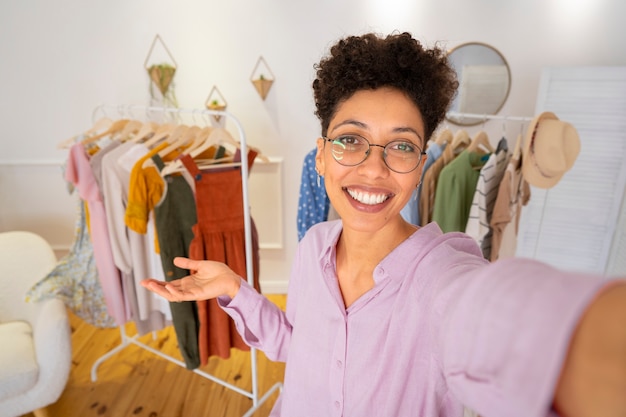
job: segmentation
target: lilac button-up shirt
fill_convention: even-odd
[[[374,271],[375,286],[346,309],[336,279],[335,247],[342,228],[341,221],[321,223],[311,228],[299,245],[289,285],[286,314],[242,281],[242,288],[234,299],[220,298],[220,304],[234,320],[245,342],[264,351],[271,360],[286,361],[284,389],[272,412],[272,416],[293,417],[331,417],[463,416],[463,405],[475,410],[484,416],[543,417],[549,415],[554,390],[572,333],[584,309],[606,282],[602,277],[562,272],[532,260],[510,259],[487,264],[473,238],[458,232],[443,234],[435,222],[421,228],[383,259]]]

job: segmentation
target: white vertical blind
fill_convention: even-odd
[[[614,240],[613,242],[606,273],[612,276],[626,276],[626,193],[625,191],[622,201],[620,214]]]
[[[626,190],[626,67],[562,67],[543,69],[536,109],[536,114],[545,111],[552,111],[562,120],[568,121],[577,128],[581,141],[581,152],[574,166],[555,187],[545,190],[532,187],[530,202],[522,211],[516,256],[536,258],[561,268],[608,274],[626,274],[626,215],[622,204]]]

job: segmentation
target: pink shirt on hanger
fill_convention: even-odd
[[[79,192],[80,198],[87,203],[89,214],[89,230],[94,253],[94,257],[108,312],[115,320],[117,325],[121,325],[130,319],[125,303],[120,273],[114,262],[111,247],[104,204],[101,191],[97,183],[89,161],[89,157],[82,143],[76,143],[70,149],[65,174],[65,179],[75,185]]]
[[[543,417],[549,415],[553,392],[571,335],[584,309],[606,282],[602,277],[563,272],[533,260],[511,259],[489,264],[472,238],[460,232],[443,234],[435,222],[421,228],[384,258],[374,271],[375,286],[346,309],[337,283],[335,259],[335,246],[342,229],[341,220],[316,224],[300,242],[290,278],[286,314],[243,281],[239,293],[232,299],[221,297],[219,303],[234,319],[240,332],[248,344],[264,351],[271,360],[286,361],[284,389],[271,414],[285,417],[462,416],[464,405],[484,415],[515,417]]]

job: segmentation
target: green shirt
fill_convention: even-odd
[[[459,231],[465,231],[474,194],[482,166],[486,163],[487,158],[477,153],[465,150],[452,161],[442,169],[438,179],[433,210],[433,221],[437,222],[440,227],[444,232]]]

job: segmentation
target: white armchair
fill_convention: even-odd
[[[58,400],[67,382],[71,363],[71,336],[69,322],[65,305],[57,298],[35,303],[26,303],[25,294],[33,285],[46,276],[56,264],[56,257],[50,245],[41,237],[33,233],[21,231],[0,232],[0,417],[15,417],[32,412],[45,415],[45,407]]]

